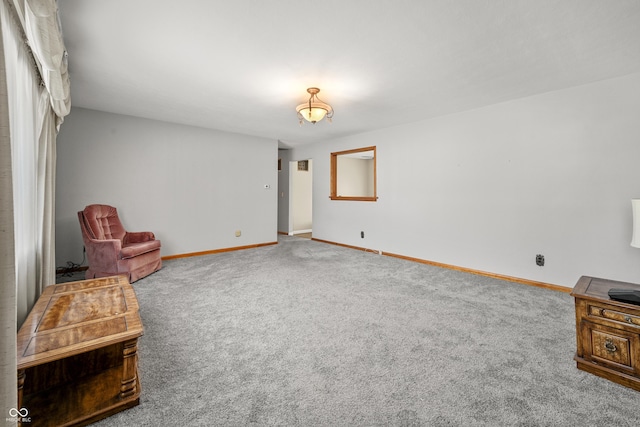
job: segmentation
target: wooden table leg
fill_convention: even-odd
[[[135,395],[137,391],[137,338],[129,341],[124,342],[123,357],[123,368],[120,397],[122,399]]]
[[[23,391],[25,379],[25,369],[21,369],[17,371],[17,410],[21,411],[23,404]],[[22,417],[18,415],[18,426],[22,426]]]

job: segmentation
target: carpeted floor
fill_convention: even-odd
[[[242,425],[357,426],[386,425],[411,426],[640,426],[640,393],[577,370],[572,359],[575,349],[575,318],[572,298],[567,294],[444,269],[289,236],[280,236],[279,245],[164,262],[164,269],[134,284],[146,332],[139,344],[142,404],[95,424],[99,426],[237,426]]]

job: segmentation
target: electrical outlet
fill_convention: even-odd
[[[536,256],[536,265],[540,266],[544,266],[545,262],[545,260],[544,255],[539,254],[537,255]]]

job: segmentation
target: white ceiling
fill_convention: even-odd
[[[73,106],[253,135],[282,141],[280,146],[292,146],[387,127],[604,79],[640,72],[640,0],[296,0],[170,1],[148,0],[58,0],[64,37],[69,56]],[[320,98],[335,108],[334,122],[299,125],[294,107],[308,99],[307,87],[320,87]]]

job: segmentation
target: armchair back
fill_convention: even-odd
[[[84,210],[84,218],[86,230],[91,238],[99,240],[112,239],[117,239],[122,241],[126,232],[119,219],[116,207],[105,205],[95,204],[87,206]]]

